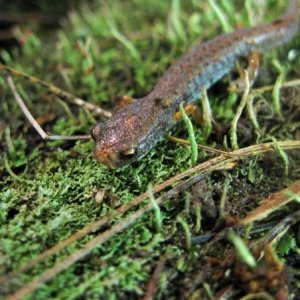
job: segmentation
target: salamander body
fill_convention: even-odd
[[[148,153],[150,149],[154,146],[175,123],[173,117],[178,110],[180,102],[183,101],[185,105],[199,99],[202,87],[208,88],[230,71],[234,66],[237,59],[249,55],[252,51],[262,52],[290,41],[298,30],[298,0],[291,0],[287,12],[278,19],[269,24],[239,30],[219,36],[205,43],[199,42],[192,46],[187,53],[173,64],[169,68],[158,82],[151,93],[144,98],[138,99],[132,104],[115,113],[105,124],[99,123],[92,130],[92,136],[96,143],[94,152],[97,160],[111,168],[116,168],[132,162]]]

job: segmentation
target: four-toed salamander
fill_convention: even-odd
[[[208,88],[232,69],[236,60],[240,57],[246,56],[253,51],[262,52],[290,41],[298,29],[298,0],[291,0],[289,8],[283,16],[269,24],[238,30],[232,33],[219,36],[205,43],[199,42],[189,49],[187,53],[170,67],[158,82],[153,91],[145,97],[137,100],[132,104],[115,113],[105,124],[97,124],[92,131],[92,136],[96,143],[94,152],[97,160],[111,168],[116,168],[125,164],[130,163],[143,156],[155,145],[174,124],[173,116],[178,110],[181,101],[187,104],[192,102],[199,98],[203,86]]]

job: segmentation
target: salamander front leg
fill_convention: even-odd
[[[201,125],[203,123],[203,119],[199,106],[196,104],[189,104],[184,108],[187,115],[192,116],[195,121],[197,125]],[[182,116],[180,112],[181,111],[179,111],[174,114],[173,119],[176,123],[177,122],[182,120]]]
[[[249,55],[248,60],[248,65],[247,69],[249,77],[250,86],[252,86],[258,74],[258,71],[260,63],[259,53],[257,52],[253,52]],[[237,70],[239,74],[239,78],[231,83],[229,89],[229,90],[233,92],[242,93],[245,89],[245,73],[243,68],[239,65],[237,65]]]
[[[135,99],[130,96],[126,95],[125,95],[117,98],[114,104],[113,113],[115,113],[120,110],[131,104],[135,102]]]

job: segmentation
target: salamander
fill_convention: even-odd
[[[254,27],[240,29],[228,34],[218,36],[204,43],[200,41],[190,48],[186,54],[170,66],[149,94],[118,111],[105,123],[99,123],[90,131],[95,143],[94,152],[97,160],[110,168],[116,168],[132,162],[146,155],[153,146],[164,137],[164,135],[175,123],[173,116],[179,109],[179,104],[183,101],[185,105],[193,102],[201,97],[201,89],[210,87],[234,68],[237,58],[248,56],[252,52],[262,52],[290,41],[298,30],[299,21],[298,14],[298,0],[291,0],[286,13],[271,23]]]

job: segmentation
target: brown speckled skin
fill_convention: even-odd
[[[145,155],[164,135],[174,124],[172,117],[178,109],[180,102],[190,103],[201,96],[200,93],[203,86],[208,88],[232,69],[235,62],[239,57],[248,55],[252,51],[261,52],[289,41],[296,33],[298,29],[298,0],[291,0],[289,8],[285,15],[269,24],[251,28],[241,29],[229,34],[219,36],[205,43],[198,42],[180,59],[168,69],[150,94],[114,114],[105,124],[97,124],[92,131],[92,135],[96,142],[95,153],[97,160],[111,168],[116,168],[133,161]],[[135,148],[135,154],[130,157],[122,154],[125,150]]]

